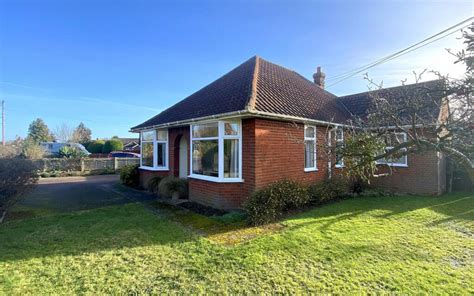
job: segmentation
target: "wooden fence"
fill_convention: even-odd
[[[140,161],[139,158],[86,158],[78,159],[56,158],[43,158],[45,159],[34,160],[35,165],[37,166],[40,172],[50,172],[54,171],[69,172],[78,172],[109,171],[116,171],[127,165],[139,165]]]

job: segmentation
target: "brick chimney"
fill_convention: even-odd
[[[325,85],[325,73],[323,72],[321,72],[321,68],[319,65],[317,68],[317,72],[313,74],[314,83],[320,87],[320,88],[324,89]]]

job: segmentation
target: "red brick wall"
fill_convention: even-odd
[[[328,160],[326,155],[319,146],[326,144],[326,127],[317,126],[317,143],[318,147],[317,158],[317,171],[309,172],[304,172],[304,125],[265,119],[251,118],[242,120],[242,163],[244,183],[219,183],[189,178],[189,188],[190,200],[218,208],[225,209],[239,208],[248,196],[256,189],[282,179],[291,179],[308,184],[328,179]],[[373,185],[404,192],[423,194],[438,194],[445,186],[443,179],[444,175],[444,161],[440,160],[436,153],[428,153],[408,155],[408,168],[393,168],[394,174],[391,176],[374,180]],[[169,172],[159,172],[141,171],[141,183],[144,188],[150,176],[163,176],[169,174],[179,177],[179,140],[181,136],[187,137],[188,145],[188,165],[189,163],[189,127],[169,129]],[[334,167],[334,155],[332,162],[333,175],[339,174],[342,170]]]
[[[437,195],[442,194],[446,188],[444,188],[445,170],[444,165],[441,163],[437,152],[431,151],[424,151],[423,153],[411,154],[407,155],[407,159],[408,167],[392,167],[392,174],[385,177],[374,178],[372,182],[373,186],[380,187],[396,191],[414,194]],[[380,165],[378,173],[385,173],[389,172],[386,166]]]
[[[327,178],[327,159],[321,151],[317,151],[317,165],[318,171],[308,172],[304,172],[304,125],[278,121],[261,119],[255,119],[255,136],[256,140],[255,165],[256,188],[260,188],[278,180],[285,179],[291,179],[306,183],[318,182]],[[326,129],[323,127],[317,127],[317,145],[325,142],[325,133]]]

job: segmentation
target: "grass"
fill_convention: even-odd
[[[85,211],[8,222],[0,227],[0,294],[60,294],[83,293],[95,294],[180,292],[185,293],[237,293],[268,292],[295,293],[322,292],[348,293],[381,292],[409,294],[420,292],[432,294],[473,294],[474,270],[474,194],[458,194],[444,197],[389,197],[352,199],[317,208],[282,221],[279,228],[268,231],[256,228],[246,228],[241,224],[227,224],[214,219],[191,215],[187,217],[178,210],[158,208],[159,215],[155,215],[140,204],[130,204]],[[234,241],[215,239],[214,235],[241,238]],[[243,239],[247,230],[254,234],[252,239]]]

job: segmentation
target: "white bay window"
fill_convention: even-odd
[[[220,182],[242,182],[242,161],[241,157],[242,145],[241,125],[240,121],[217,121],[215,122],[191,125],[191,177],[206,180]]]
[[[157,130],[150,130],[141,132],[141,157],[140,168],[152,170],[168,170],[168,130],[159,129]]]

